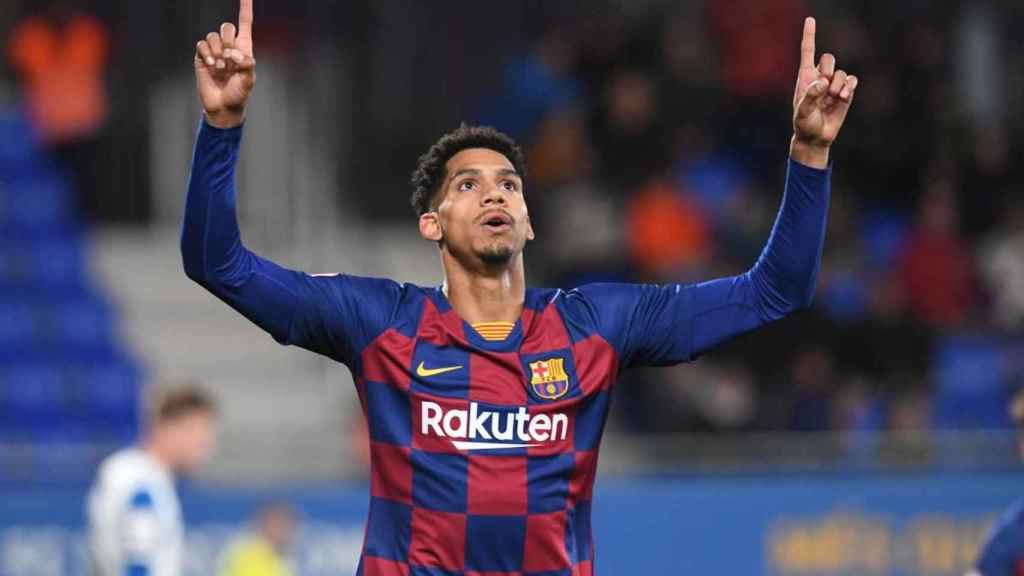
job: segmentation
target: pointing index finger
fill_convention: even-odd
[[[251,39],[252,35],[253,13],[253,0],[240,0],[239,19],[238,34],[240,38]]]
[[[801,68],[814,68],[816,22],[813,17],[807,17],[804,22],[803,32],[800,49],[801,54],[800,63]]]

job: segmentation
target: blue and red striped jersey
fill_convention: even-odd
[[[528,289],[521,318],[504,341],[487,341],[453,311],[440,290],[338,275],[337,291],[372,304],[384,330],[364,347],[351,364],[369,428],[371,447],[371,503],[362,568],[365,575],[407,574],[414,568],[439,568],[456,574],[590,574],[593,557],[590,523],[591,497],[600,438],[608,409],[611,390],[626,351],[626,361],[677,362],[689,357],[689,340],[675,331],[658,330],[688,316],[687,301],[662,289],[629,285],[591,286],[572,291]],[[650,312],[630,322],[637,308]]]
[[[790,161],[782,205],[768,242],[756,264],[745,274],[692,285],[592,284],[569,290],[527,288],[521,316],[503,340],[493,330],[476,331],[451,308],[442,290],[349,275],[311,275],[283,268],[248,251],[241,242],[235,211],[234,171],[242,129],[221,130],[202,124],[197,140],[182,232],[182,250],[186,274],[285,344],[297,345],[344,362],[353,374],[368,425],[371,450],[371,501],[359,571],[362,576],[422,575],[499,576],[581,576],[593,574],[594,551],[590,517],[598,450],[614,384],[621,369],[641,365],[669,365],[692,360],[719,343],[809,305],[820,261],[829,195],[829,170],[818,170]]]

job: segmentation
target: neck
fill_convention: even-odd
[[[525,277],[522,253],[517,254],[508,264],[497,266],[483,266],[479,269],[469,269],[457,260],[446,250],[442,250],[442,261],[445,273],[445,290],[448,301],[459,316],[471,324],[500,321],[513,322],[517,321],[522,311],[525,299]]]
[[[163,468],[169,472],[173,472],[173,468],[172,464],[173,460],[170,451],[163,441],[162,443],[156,434],[149,434],[142,444],[142,450],[159,463]]]

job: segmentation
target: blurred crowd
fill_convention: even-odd
[[[833,51],[841,67],[862,79],[851,116],[833,151],[834,175],[828,236],[813,309],[732,343],[692,365],[628,374],[619,387],[618,403],[627,426],[646,432],[885,430],[1009,427],[1005,401],[1020,384],[1024,318],[1024,198],[1020,194],[1020,111],[1024,99],[1020,39],[1013,35],[1010,3],[928,3],[853,3],[818,13],[818,53]],[[506,62],[498,89],[480,101],[476,120],[506,130],[528,148],[530,199],[540,238],[527,252],[533,280],[567,287],[589,281],[691,282],[744,272],[753,264],[768,236],[782,193],[802,16],[813,12],[804,0],[708,0],[702,4],[645,11],[639,18],[614,13],[550,22],[527,50]]]
[[[1010,1],[825,3],[808,0],[710,0],[683,2],[607,2],[525,3],[495,8],[498,20],[508,21],[507,36],[471,29],[464,40],[416,36],[412,29],[430,30],[433,11],[414,9],[408,26],[392,17],[412,6],[396,1],[368,4],[328,17],[310,4],[287,19],[265,5],[259,32],[284,62],[316,47],[288,30],[335,27],[322,54],[351,55],[353,79],[352,124],[353,182],[339,182],[341,205],[368,218],[409,218],[400,194],[360,194],[369,185],[400,186],[404,167],[452,115],[495,126],[520,140],[529,155],[528,195],[539,238],[528,250],[531,283],[569,287],[588,281],[692,282],[744,272],[754,263],[768,236],[783,191],[801,22],[808,13],[818,16],[818,55],[827,50],[861,80],[853,110],[836,145],[828,235],[813,308],[725,346],[692,365],[628,374],[619,388],[619,414],[630,429],[653,432],[981,429],[1009,427],[1006,400],[1021,386],[1024,315],[1024,200],[1019,191],[1024,101],[1024,40],[1015,34],[1016,4]],[[94,215],[144,196],[91,173],[98,165],[121,178],[128,163],[145,180],[146,162],[103,163],[97,141],[106,133],[145,135],[145,128],[102,127],[120,117],[142,125],[146,115],[124,108],[135,85],[108,78],[109,100],[100,77],[136,71],[113,46],[131,41],[131,34],[76,13],[59,11],[48,20],[25,18],[6,39],[9,65],[52,149],[74,166],[80,208]],[[472,2],[436,8],[446,22],[479,16]],[[158,69],[181,73],[180,51],[192,45],[174,40]],[[219,16],[192,3],[186,11],[198,23]],[[162,34],[193,40],[194,26],[182,24]],[[128,3],[104,2],[108,13],[128,13]],[[435,83],[428,92],[404,88],[426,81]],[[64,51],[59,67],[43,56]],[[500,67],[480,67],[500,53]],[[235,2],[217,3],[228,16]],[[436,50],[421,50],[426,40],[436,41]]]

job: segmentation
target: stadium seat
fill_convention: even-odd
[[[997,429],[1012,428],[1012,423],[1007,411],[1010,391],[1006,376],[1006,358],[998,343],[988,338],[961,335],[946,337],[937,344],[933,353],[932,366],[936,388],[932,403],[932,426],[938,429]]]
[[[119,347],[115,337],[115,315],[105,296],[88,279],[86,240],[73,215],[74,191],[66,174],[35,148],[31,128],[20,116],[0,113],[0,440],[28,445],[25,459],[18,460],[40,474],[90,469],[97,454],[112,444],[130,442],[138,431],[138,403],[141,375],[134,361]]]
[[[71,215],[70,193],[67,179],[62,176],[54,174],[23,174],[0,177],[0,186],[3,190],[0,200],[0,224],[5,230],[29,232],[43,228],[58,229],[70,226],[74,221]]]
[[[8,172],[14,169],[35,166],[39,161],[35,148],[31,143],[36,141],[35,133],[25,116],[15,111],[9,111],[0,114],[0,171]]]

